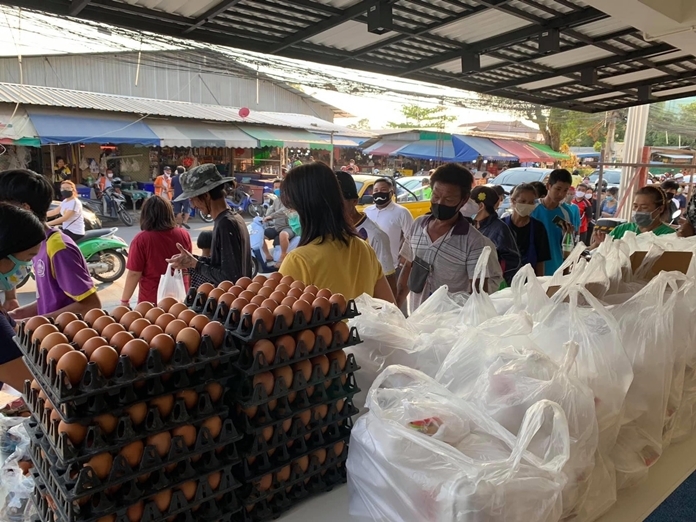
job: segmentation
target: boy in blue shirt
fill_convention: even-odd
[[[566,230],[574,235],[579,226],[579,215],[574,212],[568,204],[564,202],[573,181],[571,173],[564,169],[556,169],[551,172],[547,184],[548,192],[533,212],[532,217],[543,223],[548,236],[551,259],[544,264],[545,275],[552,275],[560,266],[563,262],[562,241]],[[563,221],[563,228],[552,221],[559,216]]]

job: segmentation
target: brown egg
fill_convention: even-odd
[[[306,286],[303,282],[299,281],[286,281],[284,277],[282,281],[281,279],[281,283],[289,284],[291,289],[298,289],[304,291],[304,290]]]
[[[344,403],[345,403],[344,399],[339,399],[336,403],[336,408],[339,413],[343,410]]]
[[[268,279],[271,280],[281,282],[282,279],[284,279],[284,277],[281,273],[277,272],[276,272],[269,274]],[[290,279],[293,279],[289,276],[284,276],[286,277],[290,277]]]
[[[73,351],[64,354],[59,360],[56,367],[56,372],[64,371],[70,383],[74,386],[80,383],[84,374],[88,361],[87,357],[82,352],[73,350]]]
[[[163,513],[167,512],[171,503],[172,497],[172,489],[166,489],[156,494],[152,498],[160,512]]]
[[[198,402],[198,395],[196,391],[192,390],[182,390],[176,394],[176,399],[183,399],[186,407],[188,410],[195,408]]]
[[[144,445],[142,440],[136,440],[122,447],[119,454],[123,456],[127,462],[129,466],[135,470],[139,467],[143,456],[144,450]]]
[[[311,363],[313,367],[319,365],[321,369],[322,374],[325,376],[328,374],[330,365],[329,360],[326,356],[322,355],[310,359],[310,363]]]
[[[151,407],[156,407],[158,410],[162,419],[166,419],[170,414],[173,408],[174,404],[174,395],[166,395],[153,399],[148,402]]]
[[[295,339],[289,335],[284,335],[277,338],[274,343],[276,351],[283,347],[288,357],[291,358],[295,355],[296,345]]]
[[[273,437],[274,429],[272,426],[264,427],[261,433],[262,438],[267,442]],[[269,450],[269,456],[273,456],[271,452],[274,452],[274,450]]]
[[[318,294],[319,288],[315,285],[309,285],[305,287],[304,292],[305,293],[310,293],[314,295],[316,298],[317,292]]]
[[[158,326],[154,325],[149,325],[142,331],[140,337],[144,340],[149,344],[151,343],[155,336],[164,333],[162,329]],[[175,322],[174,320],[170,325]]]
[[[261,477],[258,482],[255,483],[255,485],[260,492],[269,490],[272,486],[272,474],[268,474]]]
[[[224,292],[228,292],[234,285],[234,283],[228,280],[226,280],[218,284],[217,288],[221,289]]]
[[[94,350],[90,357],[90,361],[94,362],[98,367],[103,376],[108,379],[112,377],[117,367],[119,356],[118,352],[112,346],[101,346]]]
[[[250,303],[243,308],[241,312],[242,316],[247,315],[253,315],[254,312],[259,308],[258,305],[257,305]]]
[[[316,298],[314,294],[305,292],[298,298],[301,300],[305,301],[311,305],[312,305],[314,301]]]
[[[258,295],[255,295],[250,301],[251,303],[256,305],[260,307],[266,299],[262,296]]]
[[[260,383],[263,388],[268,396],[272,395],[274,387],[274,378],[272,372],[263,372],[258,374],[253,377],[253,387],[256,388]]]
[[[153,324],[156,324],[157,319],[166,312],[161,308],[159,307],[155,307],[151,309],[144,315],[144,319],[145,318]]]
[[[119,354],[128,342],[134,339],[134,336],[129,332],[125,331],[121,331],[114,334],[111,338],[110,343],[116,350]]]
[[[233,294],[229,293],[223,293],[223,294],[218,300],[218,305],[223,304],[229,308],[236,299],[237,299]]]
[[[146,327],[152,325],[147,319],[143,318],[139,318],[132,322],[130,327],[130,331],[134,333],[136,337],[141,337],[142,332]]]
[[[122,306],[118,306],[113,309],[110,315],[116,320],[114,321],[120,322],[121,318],[127,313],[131,311],[129,307],[121,305]]]
[[[220,322],[216,321],[212,321],[205,325],[201,333],[203,335],[207,335],[210,337],[214,347],[217,349],[221,348],[224,340],[225,334],[225,328]]]
[[[336,456],[340,456],[343,452],[345,445],[345,444],[342,440],[334,445],[333,449]]]
[[[150,310],[156,306],[153,303],[144,301],[137,304],[134,310],[138,312],[139,312],[144,318],[147,313]]]
[[[61,331],[64,331],[68,324],[79,319],[77,315],[71,312],[62,312],[55,320],[55,324],[59,327]]]
[[[112,514],[108,515],[106,515],[97,519],[97,522],[115,522],[116,518],[116,516]]]
[[[317,297],[312,304],[313,309],[320,309],[323,317],[326,318],[328,317],[331,307],[331,306],[327,298],[323,297]]]
[[[260,283],[252,282],[246,289],[246,290],[255,294],[255,295],[259,293],[257,292],[263,287],[262,283]]]
[[[62,333],[55,331],[50,333],[44,337],[39,346],[41,350],[50,350],[54,346],[58,344],[68,344],[69,341],[66,335]]]
[[[278,280],[270,279],[269,277],[263,284],[264,287],[270,288],[274,291],[279,285],[280,284]],[[285,285],[288,286],[289,289],[289,285]]]
[[[215,439],[219,436],[222,428],[222,421],[219,416],[215,416],[206,420],[201,424],[201,428],[207,428],[210,432],[211,436]]]
[[[332,332],[332,338],[338,345],[342,345],[348,342],[350,337],[350,329],[346,323],[341,321],[336,323],[331,326]]]
[[[291,388],[293,381],[293,373],[292,369],[288,366],[285,366],[274,369],[272,372],[276,380],[282,377],[286,387]]]
[[[170,335],[166,334],[157,334],[149,344],[152,349],[157,350],[160,354],[162,362],[166,364],[171,358],[173,354],[175,347],[175,341]]]
[[[155,324],[166,331],[167,326],[173,321],[177,319],[176,318],[175,316],[169,313],[164,313],[159,316],[156,320],[154,324]]]
[[[106,479],[111,471],[113,461],[113,457],[108,453],[101,453],[96,455],[84,464],[85,467],[91,467],[95,475],[102,480]]]
[[[265,340],[260,340],[255,343],[252,348],[252,357],[255,359],[257,353],[262,353],[264,357],[264,362],[268,365],[273,364],[275,358],[275,354],[276,350],[274,345],[271,341],[263,339]]]
[[[244,290],[244,291],[240,293],[239,298],[244,299],[250,302],[255,296],[256,298],[256,294],[247,290]]]
[[[254,418],[254,417],[258,411],[258,407],[256,406],[250,406],[250,407],[243,410],[238,405],[238,411],[244,411],[244,413],[249,419]]]
[[[185,328],[188,328],[188,323],[181,319],[175,319],[169,323],[164,329],[164,333],[172,336],[175,340],[179,332]]]
[[[129,357],[132,365],[136,369],[142,366],[146,362],[150,347],[149,347],[148,343],[141,339],[133,339],[126,344],[120,353]]]
[[[244,290],[242,287],[235,285],[228,290],[228,292],[236,297],[240,297],[239,296]]]
[[[76,333],[74,337],[73,336],[73,341],[81,348],[83,347],[87,340],[98,336],[97,331],[91,328],[84,328]]]
[[[106,312],[101,309],[92,309],[87,312],[84,316],[84,320],[89,326],[93,327],[95,321],[100,317],[106,316]]]
[[[300,298],[303,294],[303,290],[299,288],[292,288],[287,292],[287,296],[295,298],[296,300]]]
[[[269,298],[267,298],[262,301],[261,307],[269,309],[271,312],[275,311],[275,310],[279,304],[279,303]]]
[[[218,288],[214,288],[208,295],[209,300],[210,299],[214,299],[215,301],[219,301],[220,297],[225,293],[224,291]]]
[[[288,328],[292,327],[295,314],[292,309],[292,308],[286,305],[281,304],[275,308],[274,312],[274,316],[279,317],[277,316],[281,316],[284,318],[285,324]]]
[[[197,290],[199,294],[200,293],[205,294],[207,297],[211,291],[215,288],[211,283],[206,282],[200,285]]]
[[[308,360],[304,360],[296,363],[292,365],[293,372],[301,372],[305,380],[308,381],[311,379],[312,373],[312,364]]]
[[[120,323],[128,330],[130,329],[131,325],[135,320],[144,317],[139,312],[135,311],[131,311],[124,314],[121,318]]]
[[[189,322],[189,326],[195,328],[200,334],[205,327],[210,321],[205,315],[200,314],[195,317]]]
[[[186,347],[189,354],[193,356],[197,353],[201,342],[200,335],[197,329],[190,327],[188,327],[181,330],[177,336],[176,342],[182,342]]]
[[[75,351],[73,347],[68,344],[63,343],[56,345],[49,350],[46,356],[46,360],[49,365],[51,360],[56,360],[58,363],[62,357],[67,353]]]
[[[282,292],[274,291],[270,294],[269,298],[276,302],[276,303],[281,304],[286,297],[286,294]]]
[[[36,330],[40,326],[47,324],[51,324],[49,319],[43,316],[35,316],[23,322],[24,323],[25,332],[32,332]]]
[[[291,467],[289,466],[285,466],[276,472],[276,480],[279,482],[284,482],[288,480],[289,480],[291,472]]]
[[[190,501],[194,498],[197,490],[197,481],[188,481],[177,487],[183,494],[186,499]]]
[[[210,396],[212,402],[214,403],[218,401],[222,397],[223,391],[223,386],[216,382],[212,382],[206,386],[206,391]]]
[[[273,313],[269,309],[265,308],[259,308],[253,312],[252,319],[252,324],[259,322],[263,323],[266,331],[269,332],[273,329],[274,319]]]
[[[75,447],[79,447],[83,442],[86,436],[87,432],[87,428],[81,424],[77,423],[67,423],[60,421],[58,425],[58,434],[66,433],[66,434]]]
[[[330,304],[333,306],[334,304],[338,305],[339,310],[342,316],[346,313],[347,307],[347,300],[341,293],[337,293],[332,295],[329,299]]]
[[[193,318],[197,315],[193,310],[188,309],[183,311],[179,314],[177,318],[182,320],[188,325]]]
[[[145,502],[141,501],[136,504],[131,505],[127,510],[126,515],[129,521],[130,522],[139,522],[142,520],[144,512],[144,503]]]
[[[261,274],[257,274],[252,280],[253,283],[258,283],[262,285],[267,281],[267,277]]]
[[[317,457],[318,460],[320,465],[323,465],[326,459],[327,453],[325,449],[320,449],[311,454]]]
[[[126,328],[122,324],[118,323],[113,323],[104,327],[101,333],[101,335],[110,341],[115,334],[119,332],[125,332]]]
[[[94,422],[98,425],[103,433],[108,434],[112,433],[116,428],[118,424],[118,419],[114,415],[107,413],[101,415],[94,418]]]
[[[168,455],[171,447],[171,434],[168,432],[163,432],[158,434],[149,436],[146,440],[146,446],[154,446],[158,455],[163,458]]]
[[[48,323],[50,324],[43,324],[37,327],[33,332],[32,337],[32,341],[37,341],[41,343],[45,337],[51,333],[59,332],[59,329],[55,325]]]
[[[316,294],[316,297],[323,297],[327,299],[330,299],[333,294],[332,293],[328,288],[323,288],[319,290],[318,290]]]
[[[290,419],[286,419],[281,425],[281,429],[285,432],[287,432],[291,429],[293,420],[291,417]]]
[[[174,315],[177,319],[181,312],[188,309],[184,303],[176,303],[169,309],[168,313]]]
[[[208,483],[211,488],[213,491],[217,490],[220,484],[221,480],[221,473],[219,472],[213,472],[215,473],[211,473],[208,477]]]
[[[265,298],[270,298],[270,297],[274,292],[275,291],[271,288],[265,286],[260,289],[259,290],[257,294],[258,295]]]
[[[90,360],[93,353],[99,347],[108,345],[108,341],[102,337],[92,337],[86,341],[82,347],[82,349],[85,354]],[[85,330],[80,331],[84,332]]]
[[[321,338],[327,347],[331,345],[333,334],[330,328],[326,325],[322,325],[314,329],[315,334],[318,339]]]
[[[133,424],[137,426],[141,424],[145,420],[147,413],[147,404],[143,402],[137,403],[127,408],[125,408],[125,412],[129,415]]]
[[[297,346],[301,343],[306,347],[307,351],[311,353],[314,349],[316,342],[316,336],[312,330],[302,330],[295,335]]]
[[[247,300],[239,297],[232,302],[231,307],[232,310],[237,310],[241,311],[250,303]]]
[[[347,356],[343,350],[337,350],[326,355],[330,363],[333,359],[338,361],[338,365],[341,370],[344,370],[347,362]]]
[[[157,303],[157,306],[166,312],[168,312],[172,306],[179,302],[175,299],[171,297],[165,297]]]
[[[306,301],[299,299],[293,304],[292,309],[293,313],[300,313],[304,318],[305,322],[309,323],[311,321],[313,312],[312,305]]]
[[[311,422],[311,410],[308,409],[303,411],[297,415],[303,425],[306,426]]]
[[[195,444],[197,436],[197,432],[195,427],[191,425],[185,425],[172,430],[172,437],[181,436],[185,445],[190,448]]]
[[[283,306],[287,306],[291,308],[291,311],[293,306],[297,300],[296,298],[289,296],[287,296],[279,303]],[[294,318],[294,311],[293,313],[293,320]]]
[[[238,279],[236,283],[236,286],[238,286],[244,289],[246,289],[251,283],[252,285],[252,280],[248,277],[243,277],[239,279]]]
[[[110,316],[101,316],[94,320],[92,327],[101,335],[103,335],[103,331],[108,325],[116,323],[115,319]]]

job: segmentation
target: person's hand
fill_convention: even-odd
[[[166,260],[167,262],[171,264],[174,269],[191,269],[196,267],[198,261],[196,257],[185,249],[181,244],[177,243],[177,247],[180,253],[175,255],[171,258]]]
[[[598,230],[595,230],[592,236],[591,243],[589,247],[590,250],[596,249],[602,242],[604,242],[607,236],[606,233]]]
[[[26,319],[30,317],[30,314],[20,308],[17,308],[7,313],[11,318],[15,320],[19,320]]]
[[[18,309],[20,306],[19,301],[16,299],[7,299],[3,305],[3,308],[8,312]]]
[[[264,222],[268,222],[270,219],[269,217],[265,217],[261,220]]]
[[[572,224],[564,220],[561,221],[561,226],[564,234],[567,233],[574,234],[575,229],[574,228]]]

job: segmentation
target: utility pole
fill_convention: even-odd
[[[603,161],[606,163],[612,162],[614,157],[614,148],[616,129],[616,122],[618,115],[618,111],[608,111],[607,116],[607,127],[606,144],[605,144]]]

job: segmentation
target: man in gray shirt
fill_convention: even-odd
[[[266,215],[263,220],[264,222],[273,221],[273,226],[265,229],[264,234],[267,238],[273,240],[278,239],[281,247],[281,254],[280,263],[284,260],[288,251],[290,241],[295,237],[295,233],[290,226],[288,218],[289,210],[282,204],[280,196],[282,180],[276,179],[273,183],[274,193],[276,197],[272,204],[268,209]],[[273,262],[273,256],[271,255],[265,240],[263,246],[263,252],[269,262]]]

